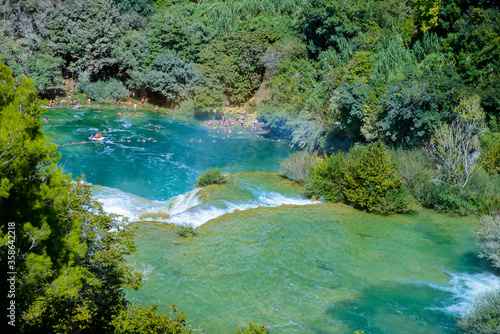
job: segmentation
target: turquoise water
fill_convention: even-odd
[[[117,189],[149,199],[165,200],[193,188],[196,179],[202,171],[210,167],[221,167],[226,172],[230,173],[246,171],[279,171],[279,161],[286,157],[292,151],[285,142],[276,142],[264,140],[247,128],[242,129],[238,127],[213,129],[213,126],[199,126],[199,122],[178,118],[173,115],[162,115],[138,110],[136,115],[116,116],[117,110],[90,108],[82,111],[63,108],[48,109],[45,116],[48,120],[44,128],[46,133],[55,143],[62,144],[59,151],[62,155],[60,163],[64,170],[78,177],[84,172],[88,182]],[[100,130],[105,141],[80,143]],[[67,145],[74,142],[80,142],[74,145]],[[226,130],[233,130],[230,135]]]
[[[137,226],[137,252],[128,259],[138,270],[144,270],[147,279],[139,291],[127,291],[128,298],[140,304],[159,304],[162,309],[174,303],[185,311],[192,327],[201,327],[207,333],[234,333],[237,327],[251,322],[267,324],[273,333],[353,333],[356,329],[368,333],[457,333],[456,317],[463,313],[474,296],[491,287],[500,285],[500,279],[488,270],[488,265],[478,259],[472,231],[478,217],[454,217],[423,209],[411,214],[386,217],[365,213],[345,205],[314,202],[304,197],[304,189],[278,175],[279,162],[292,151],[285,143],[265,140],[246,128],[240,135],[237,127],[228,139],[224,129],[204,126],[193,120],[187,121],[140,111],[138,116],[116,116],[113,110],[75,112],[67,109],[51,109],[46,115],[50,121],[44,127],[55,143],[80,142],[98,130],[106,130],[104,142],[60,146],[63,169],[76,175],[83,173],[94,186],[94,193],[108,211],[122,214]],[[226,184],[193,190],[195,179],[202,170],[217,165],[230,174]],[[196,226],[197,237],[185,239],[177,234],[178,225]],[[152,218],[144,213],[167,213],[170,217]]]

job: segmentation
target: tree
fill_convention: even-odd
[[[10,70],[4,65],[0,63],[0,168],[0,216],[1,228],[0,237],[2,241],[0,248],[2,273],[1,278],[5,281],[7,272],[17,271],[16,311],[19,318],[24,315],[35,301],[56,286],[69,289],[64,293],[76,291],[69,286],[79,286],[79,281],[82,277],[79,269],[66,264],[75,262],[85,248],[83,243],[79,239],[80,227],[76,222],[60,217],[66,206],[71,180],[55,167],[57,158],[55,145],[48,145],[48,139],[43,135],[42,122],[38,119],[41,114],[40,102],[36,98],[37,93],[31,80],[21,78],[16,86]],[[15,268],[7,267],[7,253],[8,227],[7,223],[15,225]],[[1,284],[5,296],[5,284]]]
[[[252,95],[258,88],[262,80],[264,73],[264,68],[262,60],[262,56],[266,48],[265,42],[260,35],[250,32],[244,36],[240,34],[234,34],[223,40],[211,44],[199,53],[199,59],[196,68],[205,77],[211,78],[212,82],[215,78],[221,85],[223,90],[222,92],[227,98],[236,103],[242,103],[248,101]]]
[[[55,166],[58,158],[55,145],[50,145],[42,130],[40,101],[36,97],[37,93],[32,81],[21,77],[16,86],[11,71],[0,62],[0,256],[1,279],[5,281],[12,276],[8,272],[17,272],[15,297],[16,317],[15,323],[20,332],[38,333],[59,332],[104,332],[112,329],[111,319],[128,306],[122,287],[137,288],[141,285],[141,274],[125,262],[124,256],[134,251],[133,230],[123,227],[124,222],[113,215],[106,214],[99,202],[91,197],[90,186],[81,180],[74,183]],[[6,297],[9,286],[2,283],[1,292]],[[0,302],[5,311],[9,301],[4,298]],[[7,326],[6,321],[0,326]],[[15,239],[11,238],[14,231]]]
[[[407,70],[403,78],[391,83],[381,101],[384,111],[378,124],[385,136],[387,141],[399,146],[407,147],[420,146],[430,139],[435,129],[439,127],[441,123],[452,118],[452,106],[457,100],[457,96],[461,88],[461,81],[452,66],[447,66],[435,71],[425,67]]]
[[[66,2],[58,11],[53,12],[48,21],[48,34],[51,40],[62,47],[62,55],[69,64],[69,71],[74,73],[88,71],[98,78],[104,78],[117,73],[117,60],[111,56],[116,42],[123,33],[120,21],[120,13],[113,1],[101,0],[74,0]]]
[[[368,211],[383,213],[405,212],[410,210],[410,206],[409,199],[403,186],[403,180],[398,175],[395,164],[391,162],[384,145],[379,141],[374,144],[370,145],[358,161],[350,164],[344,175],[344,193],[347,201],[352,203]]]
[[[174,52],[166,52],[157,56],[149,68],[142,73],[138,74],[140,85],[154,92],[159,93],[170,101],[178,101],[192,97],[195,90],[201,79],[200,74],[195,70],[193,66],[182,59]]]
[[[479,168],[479,160],[477,154],[479,151],[479,137],[485,131],[484,124],[484,114],[480,105],[480,98],[477,96],[463,98],[460,103],[455,109],[457,119],[451,125],[445,124],[440,128],[436,130],[432,139],[427,147],[427,151],[436,161],[441,167],[441,172],[442,180],[452,187],[466,187],[472,176],[476,174]]]

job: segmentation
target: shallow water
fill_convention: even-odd
[[[65,109],[52,109],[46,114],[50,121],[45,126],[46,133],[57,143],[80,141],[98,130],[106,130],[104,142],[60,146],[64,170],[79,176],[83,171],[94,186],[94,193],[108,211],[123,214],[137,226],[137,252],[128,260],[140,269],[150,265],[153,269],[141,290],[126,292],[130,299],[140,304],[159,304],[163,309],[174,303],[184,310],[193,327],[201,327],[208,333],[232,333],[249,322],[267,324],[274,333],[353,333],[356,329],[368,333],[453,333],[457,331],[455,317],[463,313],[471,299],[480,292],[500,284],[500,279],[488,271],[488,265],[479,259],[471,230],[478,217],[454,217],[423,209],[411,214],[386,217],[366,213],[345,205],[314,202],[304,197],[304,189],[274,173],[279,170],[279,162],[292,151],[283,143],[264,140],[248,130],[231,135],[201,126],[193,121],[186,122],[141,111],[139,116],[116,116],[112,110],[76,112]],[[193,189],[196,177],[205,169],[216,165],[231,174],[224,185]],[[197,226],[198,237],[190,239],[181,238],[172,224]],[[171,216],[152,222],[142,221],[144,212],[166,212]]]

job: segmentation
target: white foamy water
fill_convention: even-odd
[[[124,216],[131,222],[142,220],[149,220],[162,221],[178,225],[184,225],[197,227],[213,219],[238,210],[246,210],[259,207],[276,207],[282,205],[304,205],[322,203],[319,201],[315,201],[302,197],[288,197],[276,192],[260,191],[257,198],[248,201],[235,203],[227,201],[220,201],[213,205],[209,205],[202,202],[199,198],[198,193],[201,188],[197,188],[186,193],[177,196],[168,201],[151,201],[138,196],[115,189],[106,187],[95,187],[94,190],[95,197],[103,204],[103,207],[106,212],[118,214]],[[140,215],[147,212],[165,212],[170,215],[170,219],[153,219],[151,218],[141,219]]]
[[[449,286],[444,286],[436,284],[426,283],[431,287],[438,290],[450,293],[453,296],[444,302],[445,306],[441,307],[434,307],[429,309],[438,310],[450,314],[455,314],[462,315],[466,313],[469,306],[476,297],[487,291],[500,288],[500,277],[494,275],[490,273],[479,273],[475,274],[461,273],[456,274],[450,273],[450,277]]]

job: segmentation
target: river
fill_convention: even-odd
[[[161,310],[174,303],[184,310],[191,326],[204,329],[205,333],[232,333],[249,322],[268,325],[272,333],[352,333],[356,330],[368,333],[457,333],[456,317],[463,313],[474,295],[500,284],[500,280],[478,256],[472,229],[478,217],[455,217],[420,208],[414,213],[387,217],[363,212],[346,205],[314,202],[304,196],[304,189],[279,175],[279,162],[292,152],[285,142],[262,139],[249,129],[213,127],[192,119],[180,119],[172,115],[162,115],[140,110],[125,116],[116,115],[117,110],[99,109],[75,110],[56,108],[47,110],[44,130],[53,142],[60,144],[61,167],[75,177],[84,174],[93,187],[94,196],[102,202],[107,211],[124,215],[137,229],[137,252],[127,259],[139,270],[147,269],[146,281],[141,289],[126,291],[129,299],[141,305],[159,304]],[[195,190],[196,177],[208,167],[219,167],[230,174],[225,184]],[[197,237],[181,238],[171,224],[196,226]],[[99,131],[105,139],[101,142],[89,141],[86,137]],[[171,218],[147,218],[146,213],[167,212]]]

